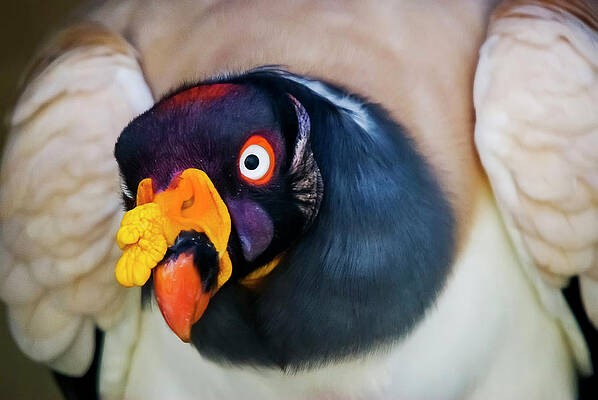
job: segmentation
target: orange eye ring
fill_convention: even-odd
[[[240,176],[247,182],[251,184],[260,186],[268,183],[272,178],[275,166],[275,155],[272,147],[268,141],[263,137],[259,135],[252,135],[246,142],[240,152],[238,161]],[[253,156],[257,161],[257,167],[250,169],[247,167],[246,160],[248,156]]]

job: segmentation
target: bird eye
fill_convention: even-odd
[[[273,149],[267,140],[261,136],[256,135],[249,138],[243,147],[240,153],[239,164],[239,169],[242,177],[251,184],[261,185],[269,182],[273,173],[275,161]]]

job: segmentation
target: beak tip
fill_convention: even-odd
[[[182,325],[169,322],[169,321],[163,313],[164,318],[166,322],[169,327],[173,332],[181,341],[185,343],[189,343],[190,341],[191,333],[190,335],[191,328],[191,324]]]
[[[190,334],[183,335],[181,334],[177,334],[181,341],[185,343],[190,343]]]

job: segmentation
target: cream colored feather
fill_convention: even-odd
[[[153,101],[133,51],[125,41],[95,25],[81,25],[62,32],[48,47],[38,69],[42,72],[33,78],[20,98],[10,121],[10,133],[2,164],[0,204],[2,230],[0,234],[0,296],[7,303],[11,331],[21,350],[36,361],[44,362],[60,372],[73,375],[83,374],[88,368],[94,353],[94,325],[107,330],[119,322],[123,314],[126,291],[114,280],[114,264],[120,253],[113,239],[122,217],[118,169],[112,154],[114,143],[122,128],[135,116],[152,105]]]
[[[598,327],[598,297],[595,280],[598,276],[598,39],[596,13],[591,4],[583,2],[531,1],[507,1],[497,8],[490,26],[487,39],[480,51],[480,59],[475,78],[474,97],[476,112],[475,140],[481,160],[488,175],[508,230],[522,261],[548,309],[560,319],[568,335],[582,370],[588,371],[587,352],[578,328],[559,290],[571,276],[580,275],[586,308]]]

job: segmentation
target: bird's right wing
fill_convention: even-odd
[[[591,366],[585,341],[559,289],[573,276],[579,276],[586,312],[598,327],[598,6],[594,0],[505,0],[494,12],[486,40],[481,49],[474,85],[474,102],[476,110],[475,141],[482,163],[489,178],[504,221],[523,266],[537,289],[543,304],[563,326],[581,370],[589,373]]]
[[[115,327],[124,314],[125,304],[139,304],[127,301],[126,296],[138,296],[139,292],[128,292],[118,285],[114,276],[114,267],[120,253],[114,239],[122,216],[118,168],[113,156],[114,143],[126,124],[153,104],[152,95],[145,81],[134,50],[124,39],[96,24],[86,23],[61,31],[44,50],[16,106],[10,122],[10,130],[2,162],[0,181],[0,297],[7,303],[9,323],[13,337],[23,352],[36,361],[46,363],[54,369],[69,375],[82,375],[88,369],[94,354],[94,330],[96,326],[105,330]]]

